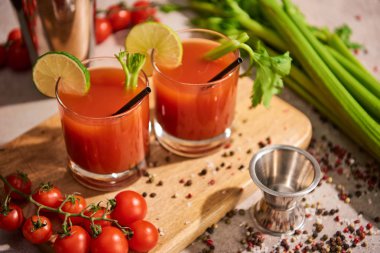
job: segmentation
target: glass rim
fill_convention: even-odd
[[[66,106],[59,96],[58,92],[58,88],[60,79],[59,78],[56,82],[55,89],[55,93],[58,103],[64,110],[64,111],[69,113],[84,120],[100,121],[103,120],[112,120],[120,118],[125,116],[130,113],[138,107],[144,100],[150,98],[147,96],[137,103],[132,107],[128,110],[122,113],[115,115],[106,116],[100,117],[94,117],[83,115],[73,110]],[[82,64],[86,64],[92,61],[101,60],[110,60],[118,62],[118,61],[115,57],[107,56],[101,56],[99,57],[94,57],[86,59],[82,61],[81,60]],[[146,84],[146,87],[149,87],[149,82],[148,78],[143,70],[141,70],[138,77],[142,77]],[[120,68],[122,68],[121,65]]]
[[[163,73],[155,63],[154,58],[154,48],[150,56],[153,69],[163,77],[168,80],[177,84],[177,85],[181,85],[191,87],[195,87],[193,86],[199,87],[216,86],[220,83],[222,84],[223,82],[232,76],[232,75],[236,70],[236,69],[240,67],[239,65],[234,68],[231,70],[222,78],[212,82],[196,83],[182,82],[174,79],[167,75]],[[178,33],[193,32],[198,32],[212,34],[218,36],[222,37],[221,38],[230,40],[227,36],[219,32],[207,29],[199,28],[188,28],[186,29],[179,30],[174,32]],[[236,60],[239,56],[240,58],[240,53],[238,49],[233,52],[236,57]]]

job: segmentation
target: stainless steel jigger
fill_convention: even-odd
[[[302,228],[305,218],[304,208],[299,204],[299,200],[314,189],[321,179],[321,173],[319,165],[313,156],[301,149],[292,146],[280,145],[273,145],[262,149],[254,155],[250,163],[250,174],[253,181],[263,192],[264,196],[250,211],[257,225],[265,232],[274,235],[290,234],[293,230]]]

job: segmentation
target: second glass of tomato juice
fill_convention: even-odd
[[[140,72],[137,89],[127,90],[125,86],[125,73],[117,59],[112,57],[88,59],[83,62],[90,72],[90,88],[87,94],[83,96],[73,95],[62,92],[58,81],[56,92],[64,137],[69,159],[69,167],[78,181],[88,187],[100,190],[110,190],[115,189],[137,178],[139,174],[139,169],[146,166],[145,159],[149,151],[149,101],[147,96],[127,111],[117,115],[111,116],[127,102],[148,85],[148,81],[144,73]]]
[[[154,51],[152,56],[153,70],[153,76],[152,81],[155,93],[155,115],[154,128],[158,141],[166,148],[176,154],[188,157],[199,157],[213,152],[225,143],[231,137],[231,124],[233,120],[236,100],[237,85],[239,74],[239,65],[222,78],[213,82],[208,81],[239,57],[239,51],[231,52],[214,61],[208,61],[203,58],[205,54],[220,44],[219,40],[228,38],[214,31],[202,29],[189,29],[178,32],[182,41],[183,51],[182,63],[178,68],[170,69],[158,65],[154,60]]]

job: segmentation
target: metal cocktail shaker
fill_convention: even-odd
[[[94,45],[94,26],[95,0],[11,0],[12,4],[16,10],[23,36],[26,44],[28,48],[31,60],[34,63],[37,57],[49,51],[65,51],[71,53],[81,60],[87,58],[91,55]]]

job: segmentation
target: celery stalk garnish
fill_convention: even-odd
[[[136,53],[129,53],[125,51],[122,51],[117,54],[115,54],[115,56],[121,64],[126,76],[125,79],[125,85],[126,89],[135,89],[138,85],[138,78],[140,70],[141,70],[145,63],[146,57],[144,54]]]
[[[217,47],[207,53],[204,57],[207,60],[214,60],[219,58],[228,53],[238,49],[243,49],[248,53],[250,60],[250,64],[247,70],[243,75],[250,75],[252,67],[256,67],[256,78],[254,82],[253,90],[251,98],[252,105],[256,106],[262,102],[264,106],[269,107],[272,95],[281,93],[283,86],[282,78],[290,73],[292,59],[290,57],[288,52],[274,57],[270,56],[262,44],[258,42],[255,51],[245,43],[250,38],[246,33],[242,33],[235,38],[231,37],[230,40],[225,40]]]

